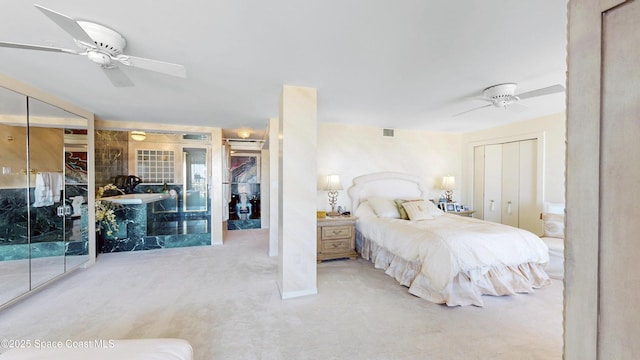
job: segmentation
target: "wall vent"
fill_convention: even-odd
[[[383,136],[392,137],[394,136],[394,129],[385,129],[387,128],[383,129]]]

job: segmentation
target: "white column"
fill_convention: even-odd
[[[279,194],[279,159],[280,155],[279,138],[279,119],[273,118],[269,120],[268,133],[269,155],[269,182],[268,184],[270,196],[269,209],[269,256],[277,256],[279,253]]]
[[[278,283],[283,299],[313,294],[317,294],[316,259],[316,238],[317,234],[316,219],[317,171],[317,89],[284,85],[280,100],[279,148],[279,210],[279,279]]]
[[[210,183],[211,195],[211,245],[222,245],[223,243],[223,220],[223,206],[226,206],[223,201],[223,188],[222,183],[223,179],[222,172],[222,150],[220,145],[222,142],[222,128],[216,128],[211,133],[211,149],[212,153],[211,160],[211,179]]]

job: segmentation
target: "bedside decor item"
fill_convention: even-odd
[[[455,188],[455,177],[451,175],[446,175],[448,176],[444,176],[442,181],[441,188],[445,190],[446,201],[448,202],[452,202],[452,195],[453,191]]]
[[[339,175],[331,174],[332,175],[327,175],[326,180],[324,184],[323,190],[328,191],[329,203],[331,207],[331,212],[327,213],[327,216],[337,216],[341,215],[336,211],[336,206],[338,194],[338,190],[342,190],[343,188],[340,181]]]

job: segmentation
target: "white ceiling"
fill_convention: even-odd
[[[507,82],[518,82],[518,93],[565,82],[566,60],[566,0],[470,0],[466,1],[432,0],[181,0],[117,0],[101,1],[79,0],[41,0],[38,4],[79,20],[93,21],[115,29],[127,39],[126,54],[182,64],[187,68],[187,80],[137,69],[124,68],[136,87],[114,88],[98,66],[84,57],[56,53],[0,48],[0,72],[53,94],[87,109],[103,119],[157,123],[201,125],[235,129],[244,127],[264,130],[269,117],[278,117],[278,98],[283,84],[318,88],[318,121],[325,122],[439,131],[470,131],[565,111],[564,93],[523,100],[528,109],[521,113],[490,107],[457,117],[450,116],[487,103],[474,98],[487,86]],[[76,49],[70,36],[25,0],[3,0],[0,13],[0,40]]]

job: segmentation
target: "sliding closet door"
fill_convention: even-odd
[[[540,213],[537,201],[537,139],[519,141],[519,151],[520,155],[519,168],[519,194],[518,209],[519,213],[518,218],[518,226],[523,229],[530,231],[536,234],[542,234],[542,226],[540,220]]]
[[[520,149],[519,142],[502,143],[502,206],[501,223],[515,227],[519,227],[519,194],[520,172]]]
[[[474,148],[474,169],[473,192],[473,207],[476,212],[475,217],[480,219],[484,219],[484,189],[485,171],[484,167],[485,159],[485,146],[478,146]]]
[[[483,206],[484,220],[501,223],[502,203],[502,170],[502,160],[503,152],[501,144],[485,145],[484,188],[485,189]]]
[[[60,123],[60,119],[66,114],[63,110],[35,99],[29,97],[29,139],[28,162],[30,201],[30,227],[31,288],[33,289],[64,273],[65,265],[64,193],[64,133],[63,129],[52,124]]]
[[[539,210],[537,193],[538,179],[538,150],[537,139],[531,139],[518,141],[474,147],[474,206],[477,212],[476,217],[482,219],[525,229],[537,234],[541,234],[541,223],[539,219]]]
[[[29,291],[30,287],[30,280],[28,238],[28,211],[27,161],[26,156],[28,131],[27,127],[26,96],[9,90],[0,86],[0,164],[1,168],[0,179],[0,306]]]

